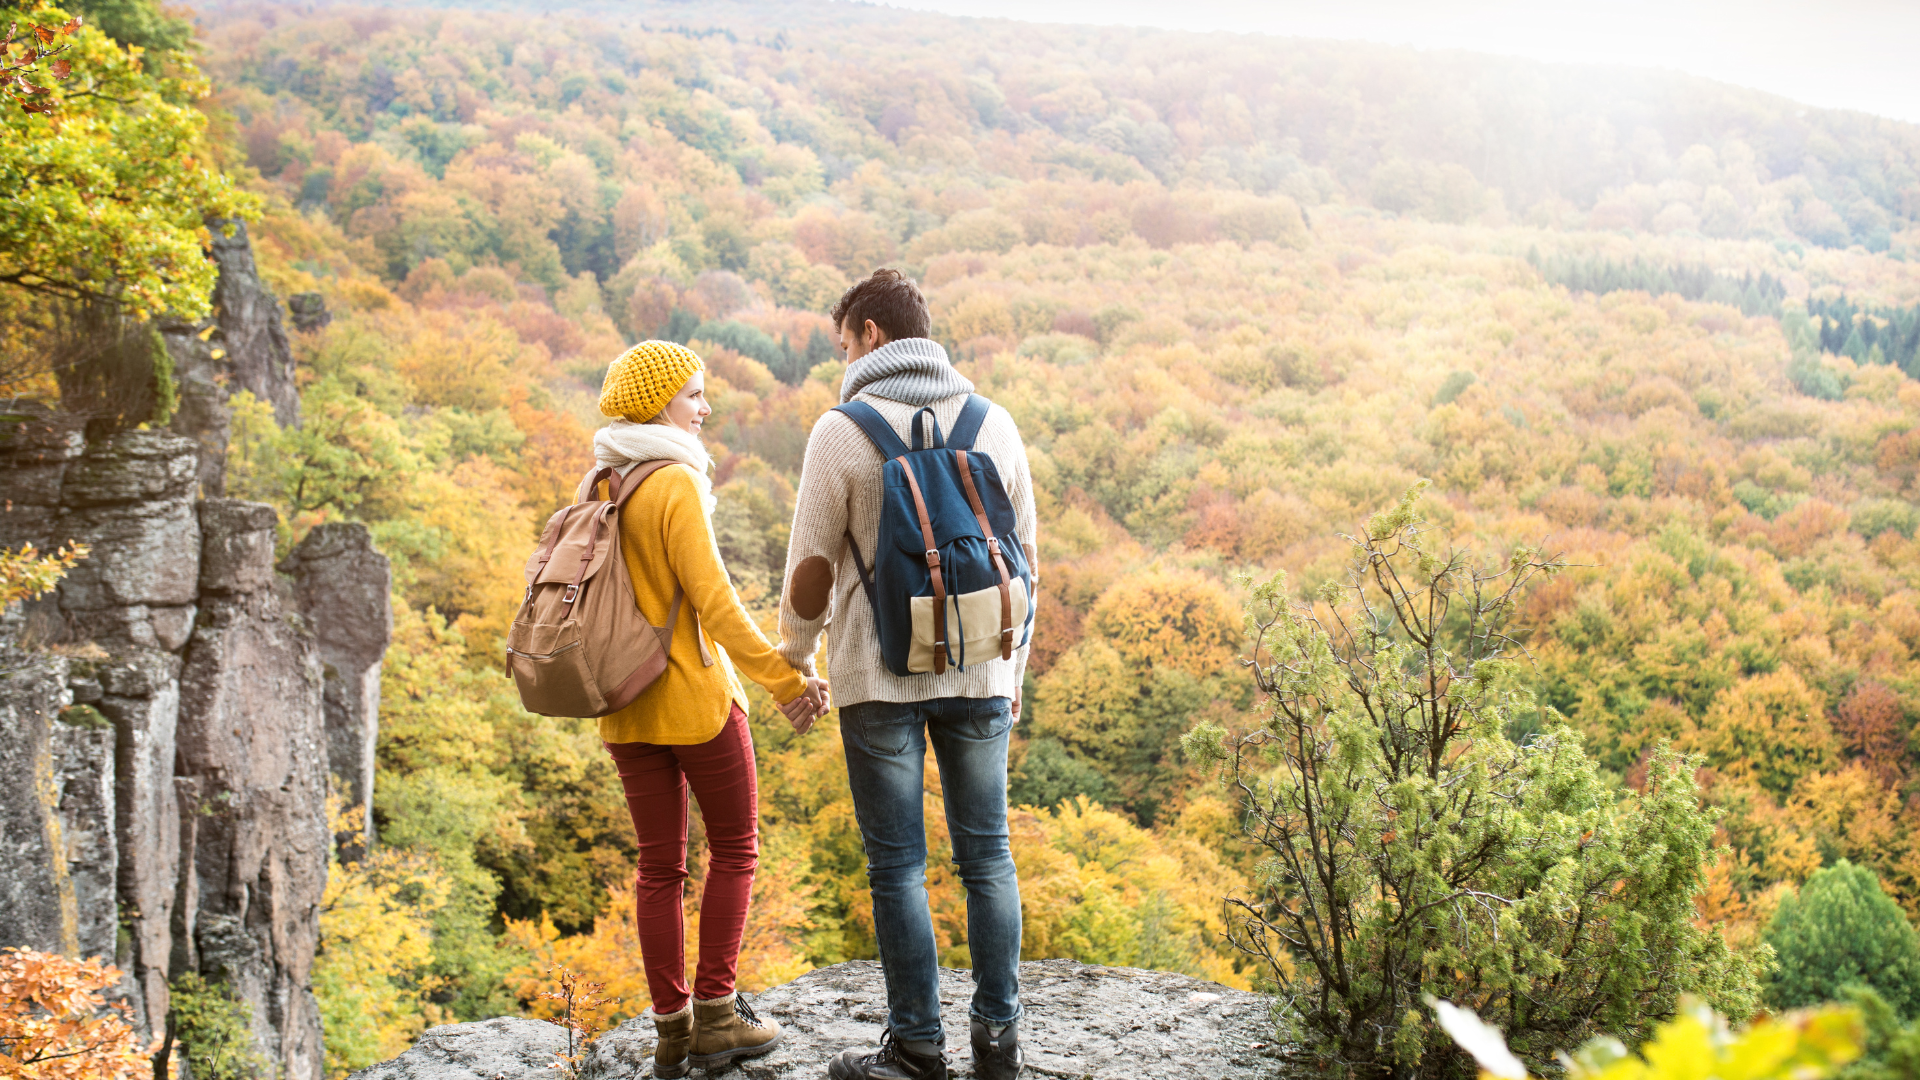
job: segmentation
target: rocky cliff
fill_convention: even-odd
[[[215,223],[211,254],[219,268],[211,316],[196,323],[164,319],[158,327],[173,362],[179,397],[170,430],[194,440],[201,452],[197,459],[199,480],[206,495],[224,495],[224,454],[230,430],[230,396],[244,390],[271,406],[282,428],[299,424],[299,405],[292,350],[277,299],[259,279],[244,221],[233,221],[231,237]],[[309,324],[325,325],[323,306]]]
[[[331,773],[357,803],[370,801],[380,662],[390,635],[389,570],[363,525],[333,524],[316,529],[276,568],[277,516],[270,506],[216,497],[224,472],[226,394],[246,388],[272,404],[283,423],[298,422],[291,356],[276,300],[258,284],[243,231],[214,245],[222,273],[212,322],[163,331],[179,363],[185,403],[174,430],[131,430],[87,440],[78,420],[18,403],[0,417],[0,546],[87,543],[92,549],[50,596],[0,614],[0,767],[10,779],[0,789],[0,943],[109,959],[128,974],[119,992],[147,1031],[161,1030],[169,1005],[169,981],[190,970],[224,984],[250,1008],[257,1048],[292,1080],[323,1076],[319,1015],[309,987],[330,843],[326,804]]]
[[[1251,1080],[1274,1076],[1277,1066],[1269,1000],[1182,975],[1050,960],[1022,963],[1022,1041],[1027,1046],[1028,1076],[1104,1080],[1156,1079]],[[784,1025],[783,1044],[767,1056],[738,1063],[728,1074],[756,1080],[820,1080],[827,1060],[845,1048],[876,1045],[885,1019],[885,989],[878,963],[857,961],[820,969],[752,998],[756,1010]],[[354,1074],[353,1080],[552,1080],[554,1053],[566,1049],[565,1032],[550,1023],[517,1017],[431,1028],[402,1056]],[[606,1033],[592,1044],[583,1066],[583,1080],[641,1080],[652,1076],[653,1025],[639,1018]],[[944,970],[941,997],[954,1077],[972,1077],[966,1038],[971,984],[966,971]]]

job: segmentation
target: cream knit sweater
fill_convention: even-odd
[[[947,697],[1013,697],[1021,683],[1029,649],[1016,649],[1011,660],[998,659],[944,672],[896,676],[882,663],[872,612],[845,536],[850,531],[870,564],[876,549],[882,498],[882,456],[854,422],[835,411],[816,422],[809,439],[800,479],[780,609],[781,654],[796,668],[812,675],[819,637],[829,626],[828,670],[836,706],[871,701],[908,702]],[[1015,532],[1032,562],[1037,548],[1037,523],[1031,478],[1025,449],[1011,415],[994,404],[974,444],[992,459],[1010,498],[1016,517]],[[852,398],[872,405],[910,444],[909,421],[919,407],[862,391]],[[962,392],[931,403],[943,432],[951,428],[967,398]]]

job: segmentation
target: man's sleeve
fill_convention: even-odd
[[[1038,551],[1037,514],[1030,466],[1025,446],[1011,417],[1002,410],[1015,450],[1008,487],[1008,495],[1015,514],[1015,533],[1023,547],[1034,576],[1034,592],[1030,601],[1035,610],[1040,602]],[[1022,683],[1031,644],[1016,651],[1014,658],[1016,687]]]
[[[813,425],[803,463],[791,531],[779,614],[780,652],[791,665],[809,675],[817,675],[814,660],[821,634],[833,619],[835,573],[844,552],[848,518],[848,452],[847,423],[831,412]]]

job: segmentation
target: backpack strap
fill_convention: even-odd
[[[880,452],[884,460],[891,460],[909,453],[909,449],[881,414],[870,405],[864,402],[854,401],[838,406],[832,411],[839,412],[857,424]]]
[[[944,674],[949,656],[946,627],[947,603],[940,558],[928,509],[913,469],[904,458],[897,458],[910,489],[925,545],[924,555],[930,575],[933,594],[933,653],[934,671],[936,675]]]
[[[607,482],[617,513],[638,490],[644,481],[663,468],[680,462],[670,459],[654,459],[635,465],[623,479],[613,468],[602,468],[588,475],[581,488],[583,502],[603,478]],[[677,579],[668,620],[663,632],[663,643],[669,652],[685,593]],[[712,667],[715,661],[706,645],[699,613],[695,610],[692,617],[695,623],[696,641],[703,666]],[[581,565],[582,576],[590,561],[597,538],[599,522],[595,521],[587,554]]]
[[[1011,659],[1013,632],[1009,570],[1000,548],[998,539],[994,536],[970,469],[967,450],[956,450],[956,455],[959,472],[968,501],[983,534],[993,562],[998,571],[1001,603],[1001,626],[1000,641],[1002,659]]]
[[[946,449],[971,450],[980,429],[989,412],[991,401],[977,394],[971,394],[948,432],[945,443]]]
[[[880,609],[874,584],[861,551],[852,534],[849,530],[844,535],[855,561],[856,569],[872,610],[876,615]]]

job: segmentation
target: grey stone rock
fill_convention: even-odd
[[[157,607],[147,609],[147,618],[154,644],[169,652],[176,652],[184,646],[190,637],[197,613],[197,606],[189,604],[177,607]]]
[[[116,433],[87,446],[84,452],[68,465],[61,491],[61,505],[68,508],[123,507],[127,504],[192,498],[196,467],[196,447],[188,440],[163,431],[137,430]]]
[[[1022,1042],[1027,1050],[1027,1076],[1104,1080],[1137,1080],[1148,1077],[1217,1080],[1268,1080],[1278,1069],[1267,999],[1180,974],[1086,965],[1064,959],[1022,963]],[[761,1080],[821,1080],[827,1061],[844,1049],[876,1047],[886,1018],[884,981],[877,962],[856,961],[816,970],[750,999],[756,1011],[783,1024],[783,1043],[768,1056],[738,1061],[725,1075]],[[534,1021],[504,1018],[431,1029],[403,1056],[356,1073],[353,1080],[546,1080],[565,1037],[558,1027]],[[582,1070],[584,1080],[623,1080],[652,1077],[652,1021],[638,1017],[601,1036],[589,1048]],[[941,1001],[954,1077],[973,1077],[968,1040],[968,1008],[973,988],[966,970],[941,972]]]
[[[368,528],[360,523],[328,523],[315,527],[291,553],[282,568],[293,577],[295,596],[314,631],[325,676],[324,698],[330,772],[348,784],[350,805],[366,807],[371,805],[374,779],[374,753],[378,727],[381,663],[392,636],[390,560],[374,549]],[[368,839],[372,840],[370,815]]]
[[[89,669],[84,671],[76,669],[70,674],[68,683],[71,697],[75,703],[92,704],[99,701],[104,691],[100,682]]]
[[[68,875],[75,903],[77,955],[117,962],[117,871],[118,855],[115,814],[115,733],[109,724],[84,725],[66,722],[73,709],[59,714],[52,728],[52,754],[58,794],[57,808]],[[98,719],[98,714],[88,707],[79,712]]]
[[[0,788],[0,863],[7,871],[0,874],[0,947],[19,947],[76,955],[80,949],[78,912],[59,812],[60,797],[52,735],[56,714],[67,702],[65,659],[9,652],[0,657],[0,774],[16,779]]]
[[[58,527],[71,538],[90,544],[92,552],[69,572],[60,589],[61,605],[69,614],[141,605],[181,606],[196,601],[200,539],[198,523],[191,502],[183,499],[146,504],[152,511],[143,514],[122,508],[96,508],[63,514]]]
[[[176,757],[180,702],[178,657],[147,649],[96,666],[104,692],[97,705],[113,724],[116,737],[115,771],[119,909],[130,935],[127,969],[153,1011],[149,1018],[156,1026],[164,1014],[171,941],[172,908],[179,869],[179,825],[173,778]]]
[[[354,1073],[352,1080],[555,1080],[554,1054],[566,1048],[566,1033],[559,1027],[547,1022],[515,1017],[499,1017],[490,1020],[430,1028],[421,1035],[410,1050],[398,1057]]]
[[[198,589],[204,594],[251,592],[271,586],[274,580],[274,559],[278,520],[275,510],[269,504],[214,497],[198,503],[199,523],[202,543]]]
[[[85,450],[81,422],[33,403],[17,402],[0,409],[0,476],[4,476],[5,498],[0,504],[0,546],[15,548],[26,542],[44,549],[59,542],[52,534],[67,466]]]
[[[226,979],[237,996],[251,1006],[257,1048],[292,1080],[320,1080],[324,1070],[318,1010],[310,991],[311,965],[318,941],[318,910],[326,879],[329,835],[325,810],[327,779],[319,663],[303,621],[289,616],[273,589],[204,599],[181,676],[181,715],[177,775],[199,781],[193,857],[197,908],[192,917],[200,967]],[[251,942],[247,950],[235,945],[236,932]]]
[[[245,390],[272,406],[277,422],[283,427],[299,425],[298,392],[294,377],[294,362],[277,300],[259,279],[244,222],[213,222],[211,253],[220,270],[213,296],[214,317],[197,323],[163,322],[159,331],[174,362],[180,401],[170,425],[173,432],[191,439],[199,446],[198,478],[205,493],[213,497],[225,494],[225,453],[231,426],[230,395]],[[234,235],[224,235],[229,224]]]
[[[304,333],[321,329],[330,324],[332,317],[322,294],[315,292],[295,294],[289,297],[287,303],[294,329]]]
[[[212,255],[220,270],[212,298],[231,372],[231,388],[248,391],[274,408],[276,420],[282,427],[299,426],[299,404],[294,358],[282,322],[279,302],[258,276],[245,222],[237,219],[227,223],[234,229],[229,237],[219,225],[212,227]]]
[[[153,646],[157,637],[144,606],[178,607],[194,603],[198,592],[200,529],[192,501],[194,451],[187,441],[160,431],[124,432],[92,445],[68,466],[56,532],[63,538],[89,543],[93,552],[69,573],[59,589],[60,607],[67,614],[70,637],[96,640],[108,645]]]

